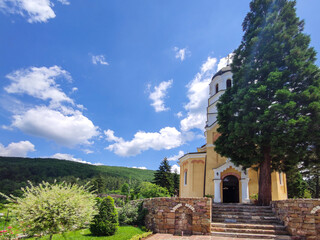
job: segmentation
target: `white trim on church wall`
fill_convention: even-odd
[[[190,159],[199,158],[204,158],[206,155],[206,153],[198,153],[194,154],[187,154],[183,156],[179,159],[180,163],[181,163],[186,160]]]

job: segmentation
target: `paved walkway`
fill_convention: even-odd
[[[152,236],[147,238],[147,240],[243,240],[243,238],[229,238],[223,237],[205,236],[198,235],[186,236],[174,236],[171,234],[158,234],[160,233],[153,235]]]

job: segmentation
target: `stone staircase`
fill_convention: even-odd
[[[277,219],[272,211],[271,207],[267,206],[258,206],[247,204],[213,204],[212,211],[212,231],[210,235],[220,237],[238,238],[255,239],[269,239],[288,240],[292,238],[289,236],[285,226]]]

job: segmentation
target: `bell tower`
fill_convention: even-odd
[[[228,88],[232,86],[232,76],[231,67],[228,65],[217,72],[213,77],[209,86],[210,87],[207,111],[207,115],[206,130],[208,130],[215,126],[217,123],[217,114],[218,116],[217,108],[217,104],[220,97],[226,90]]]

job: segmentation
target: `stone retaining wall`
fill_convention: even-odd
[[[273,210],[281,221],[283,221],[288,231],[293,237],[293,239],[302,239],[311,240],[315,239],[320,240],[320,199],[287,199],[289,200],[277,201],[273,201],[271,204]]]
[[[168,233],[178,235],[210,235],[211,231],[211,224],[212,202],[211,198],[155,198],[151,199],[145,199],[143,206],[149,210],[145,221],[146,227],[156,233]]]

